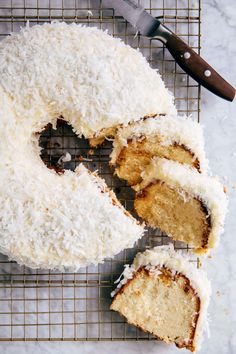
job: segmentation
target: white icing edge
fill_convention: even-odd
[[[191,117],[172,115],[165,115],[167,116],[150,117],[119,128],[113,144],[113,150],[110,156],[111,158],[111,164],[115,164],[118,157],[123,147],[127,146],[130,139],[138,139],[142,136],[146,137],[150,140],[158,134],[160,134],[164,139],[162,143],[164,145],[171,145],[175,143],[182,145],[189,149],[200,162],[201,171],[206,173],[208,166],[208,161],[205,156],[203,132],[202,126],[197,122],[192,120]]]
[[[116,289],[111,294],[112,297],[119,291],[122,286],[128,282],[132,278],[139,268],[144,267],[150,270],[150,267],[165,266],[174,272],[181,273],[189,279],[191,285],[196,292],[200,299],[200,310],[194,340],[194,344],[197,350],[199,350],[201,346],[202,336],[203,332],[208,332],[207,310],[211,294],[211,285],[205,272],[201,269],[197,269],[195,265],[191,264],[189,255],[180,251],[176,252],[172,244],[165,246],[158,246],[142,253],[138,253],[133,261],[132,265],[126,265],[124,270],[119,279],[118,278],[119,283]],[[120,280],[121,276],[123,280]]]
[[[212,248],[215,247],[219,240],[219,236],[224,230],[224,223],[228,205],[228,199],[224,191],[223,186],[217,177],[208,176],[204,174],[200,174],[193,168],[187,165],[180,164],[180,163],[162,158],[153,158],[151,162],[142,173],[143,182],[133,187],[136,191],[140,191],[152,182],[159,180],[166,182],[171,187],[180,189],[180,194],[182,189],[190,195],[202,201],[207,208],[211,219],[211,230],[208,243],[208,248]]]

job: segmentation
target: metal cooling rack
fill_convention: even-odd
[[[114,281],[119,275],[123,269],[123,264],[131,262],[137,251],[150,247],[169,243],[171,239],[157,231],[149,230],[146,236],[138,243],[134,249],[125,250],[113,259],[106,260],[101,266],[83,268],[77,273],[64,273],[45,271],[37,271],[18,266],[15,262],[11,262],[4,256],[0,254],[0,341],[4,340],[21,341],[38,340],[42,341],[53,340],[148,340],[153,338],[149,335],[125,323],[119,315],[109,310],[110,301],[110,293],[114,287]],[[30,26],[35,24],[53,20],[63,20],[67,22],[76,22],[105,29],[110,33],[121,38],[133,47],[138,48],[147,58],[153,67],[159,69],[167,86],[175,95],[177,107],[180,113],[192,114],[198,121],[200,117],[200,87],[177,66],[167,51],[159,41],[151,41],[136,34],[133,28],[122,18],[117,16],[112,9],[104,7],[105,1],[49,0],[0,0],[0,36],[3,37],[17,31],[29,21]],[[41,135],[42,157],[47,165],[55,165],[62,154],[67,151],[72,155],[72,161],[66,164],[62,167],[72,169],[83,160],[90,169],[98,171],[128,210],[132,210],[132,195],[125,183],[113,177],[108,165],[111,143],[107,142],[101,149],[91,151],[87,142],[76,137],[69,126],[59,123],[57,130],[48,129]],[[201,4],[200,0],[143,0],[139,2],[154,15],[160,18],[198,52],[200,51],[200,26]],[[188,247],[176,242],[174,248],[184,248],[188,251]]]

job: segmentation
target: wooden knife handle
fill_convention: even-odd
[[[193,50],[180,38],[172,32],[168,38],[166,44],[166,46],[176,61],[183,70],[192,77],[200,84],[215,94],[229,101],[233,101],[235,94],[235,88],[233,87],[226,81],[204,60]]]

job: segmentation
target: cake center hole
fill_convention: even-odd
[[[133,210],[133,201],[134,193],[132,189],[128,187],[125,181],[121,181],[117,177],[113,175],[113,171],[109,165],[110,155],[112,147],[112,142],[106,140],[100,147],[94,148],[90,147],[88,139],[80,138],[73,132],[72,126],[68,124],[63,119],[58,119],[56,129],[53,129],[52,125],[49,123],[41,133],[39,139],[39,145],[41,148],[41,157],[46,166],[50,169],[54,169],[57,173],[61,174],[66,170],[74,171],[79,164],[82,163],[91,171],[97,171],[100,177],[104,179],[109,188],[113,189],[121,203],[129,210]]]
[[[89,143],[87,139],[79,138],[73,131],[72,126],[68,124],[63,119],[58,119],[56,129],[53,129],[52,125],[48,124],[42,132],[41,132],[39,140],[39,144],[41,148],[41,158],[48,168],[56,170],[56,172],[61,173],[65,170],[70,170],[74,171],[77,166],[82,162],[84,163],[86,167],[93,171],[97,169],[97,160],[96,156],[98,153],[97,151],[95,155],[95,150],[90,148]]]

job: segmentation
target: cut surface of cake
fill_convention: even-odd
[[[173,115],[158,115],[160,116],[149,117],[119,128],[113,144],[113,150],[111,156],[111,164],[116,166],[115,172],[119,178],[126,179],[130,186],[141,182],[142,178],[141,173],[150,162],[151,158],[156,157],[161,157],[187,164],[195,168],[200,172],[206,171],[208,163],[205,156],[203,133],[201,125],[190,118]]]
[[[166,159],[154,158],[142,174],[143,181],[138,185],[134,187],[137,192],[134,203],[135,209],[139,216],[147,222],[151,227],[158,228],[169,236],[176,240],[184,242],[193,246],[196,252],[207,252],[209,248],[214,248],[219,235],[223,230],[224,221],[227,208],[227,198],[222,185],[217,178],[210,177],[203,174],[199,174],[194,168]]]
[[[175,343],[178,347],[188,349],[194,351],[200,348],[202,333],[207,324],[206,318],[211,289],[210,284],[204,272],[198,269],[194,265],[190,263],[188,258],[178,252],[174,251],[173,246],[162,246],[137,254],[132,265],[126,267],[117,288],[112,294],[114,298],[111,305],[111,309],[118,312],[127,319],[128,323],[136,326],[152,334],[156,337],[168,343]]]

